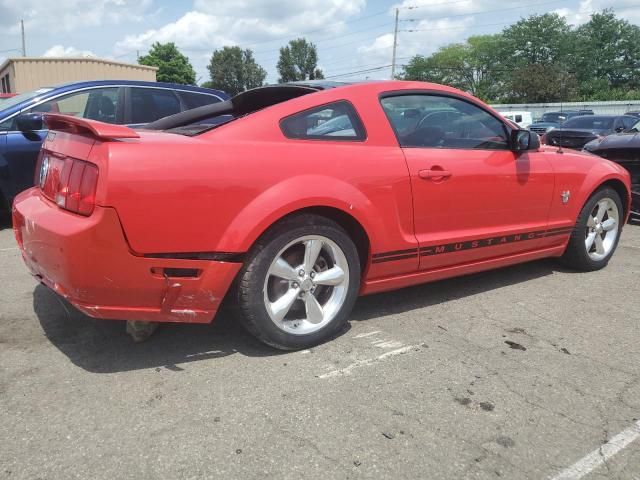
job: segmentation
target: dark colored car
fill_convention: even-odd
[[[640,120],[636,125],[626,132],[610,135],[600,139],[593,140],[585,145],[584,150],[615,162],[619,164],[628,170],[631,176],[632,198],[632,218],[636,221],[640,221]]]
[[[640,111],[636,110],[632,111],[629,111],[624,114],[624,115],[631,116],[638,118],[640,118]]]
[[[569,110],[548,112],[544,113],[540,120],[529,125],[528,129],[537,133],[537,134],[541,136],[553,128],[556,128],[563,124],[566,120],[579,116],[588,115],[593,115],[594,111],[585,109],[586,110]]]
[[[42,141],[47,134],[42,121],[42,113],[60,113],[115,124],[124,124],[132,126],[142,126],[163,117],[201,106],[219,102],[230,98],[223,92],[210,89],[174,84],[150,82],[109,80],[78,82],[40,89],[0,101],[0,211],[4,199],[4,208],[9,207],[15,195],[33,185],[35,165]]]
[[[543,138],[543,142],[549,145],[578,149],[582,149],[584,145],[593,140],[615,133],[626,131],[632,129],[639,119],[630,116],[602,115],[589,115],[571,118],[563,123],[560,127],[548,131]]]

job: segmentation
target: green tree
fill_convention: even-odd
[[[196,81],[196,77],[194,69],[186,56],[179,52],[174,43],[169,43],[163,44],[156,42],[152,46],[148,54],[139,58],[138,63],[142,65],[155,66],[159,68],[157,75],[157,80],[161,82],[166,82],[191,85],[195,85]]]
[[[502,48],[505,59],[509,59],[505,64],[513,68],[534,64],[555,65],[568,64],[574,45],[572,30],[564,18],[554,13],[529,16],[504,29],[502,33]]]
[[[640,86],[640,27],[634,25],[623,19],[618,19],[612,10],[605,10],[600,13],[593,14],[589,22],[577,28],[576,76],[580,82],[580,96],[584,98],[605,97],[610,90],[613,95],[613,90],[638,90]],[[619,91],[615,96],[620,97]]]
[[[497,35],[482,35],[469,37],[465,43],[452,44],[442,47],[430,57],[417,55],[409,61],[400,77],[406,80],[414,80],[427,81],[449,85],[470,93],[484,100],[496,99],[500,96],[503,83],[502,74],[499,67],[501,56],[500,45],[502,41],[501,36]]]
[[[262,86],[267,74],[266,70],[257,64],[250,49],[243,50],[239,47],[235,46],[226,46],[219,50],[215,50],[212,55],[208,68],[210,74],[211,80],[210,84],[212,88],[223,90],[231,95],[235,95],[245,90]]]
[[[510,83],[510,97],[506,100],[516,103],[541,103],[565,101],[574,97],[576,86],[575,77],[565,71],[562,67],[555,65],[533,64],[529,64],[518,68],[513,73]]]
[[[279,83],[306,80],[320,79],[324,78],[322,71],[317,68],[318,59],[316,46],[312,43],[303,38],[290,41],[287,46],[280,48],[280,56],[277,64],[277,68],[280,75]]]

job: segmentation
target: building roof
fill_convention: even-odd
[[[114,60],[91,57],[15,57],[6,59],[0,66],[0,71],[5,69],[10,63],[29,62],[65,62],[74,61],[88,63],[95,63],[113,65],[157,71],[158,67],[114,61]]]

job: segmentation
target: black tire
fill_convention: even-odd
[[[275,225],[260,238],[249,252],[243,267],[239,273],[235,285],[235,309],[244,328],[263,343],[281,350],[295,350],[309,348],[329,340],[343,329],[357,297],[360,286],[361,270],[358,252],[352,240],[341,226],[331,220],[321,216],[309,214],[302,214],[287,218]],[[339,247],[347,261],[349,282],[346,288],[346,296],[334,317],[319,330],[308,334],[291,334],[277,326],[270,316],[265,305],[264,290],[269,268],[279,252],[292,242],[308,235],[322,236],[332,241]]]
[[[603,187],[595,192],[588,200],[583,207],[580,213],[566,249],[560,260],[565,265],[571,268],[581,271],[595,271],[604,268],[608,263],[616,249],[618,244],[623,226],[624,210],[619,194],[613,189],[609,187]],[[585,233],[588,228],[587,222],[597,203],[601,200],[607,198],[614,201],[618,209],[619,215],[619,219],[617,227],[618,234],[611,250],[603,259],[595,260],[590,257],[585,247]]]

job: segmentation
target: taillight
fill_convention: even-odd
[[[92,215],[95,204],[95,196],[98,178],[98,170],[95,165],[87,162],[66,157],[60,157],[44,152],[39,161],[39,171],[37,175],[37,182],[44,195],[63,209],[86,216]]]

